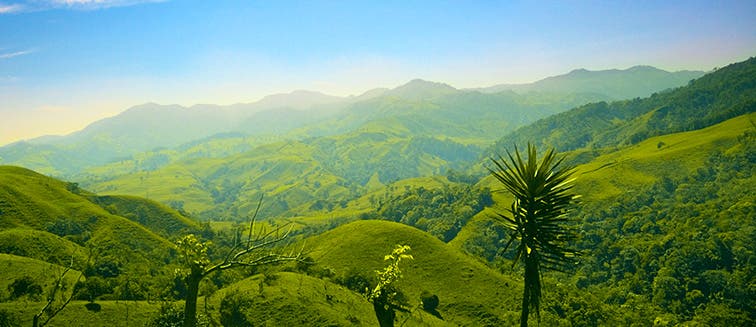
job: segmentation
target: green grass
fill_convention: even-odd
[[[246,301],[241,311],[244,317],[255,326],[263,325],[270,326],[373,326],[378,324],[372,306],[363,295],[354,292],[344,287],[325,280],[297,273],[283,272],[273,274],[257,275],[231,285],[216,292],[208,298],[208,310],[204,311],[204,304],[199,310],[205,314],[210,313],[210,317],[215,321],[220,322],[220,305],[223,298],[230,294],[236,294]],[[404,323],[414,326],[445,326],[449,324],[417,308],[410,314],[400,312],[397,316],[397,325]],[[200,298],[200,304],[205,303]]]
[[[197,230],[197,224],[160,204],[132,197],[117,197],[109,198],[97,197],[71,184],[48,177],[23,168],[0,165],[0,232],[0,252],[24,256],[58,264],[67,264],[73,255],[76,267],[83,266],[89,257],[95,264],[105,260],[116,262],[125,273],[144,273],[153,268],[158,269],[162,267],[173,244],[168,240],[186,231]],[[90,200],[99,200],[108,210]],[[134,215],[127,218],[117,214]]]
[[[112,214],[124,217],[141,225],[165,238],[169,238],[179,235],[195,232],[200,228],[197,222],[182,215],[175,210],[157,202],[134,196],[121,195],[121,196],[91,196],[92,201],[106,209]]]
[[[69,305],[50,321],[46,326],[56,327],[54,326],[68,327],[79,326],[83,327],[96,326],[121,326],[125,327],[136,326],[145,326],[157,313],[160,307],[160,302],[132,301],[96,301],[102,307],[99,312],[90,311],[85,306],[88,301],[72,301]],[[31,326],[33,316],[46,304],[42,302],[11,302],[7,303],[0,303],[0,310],[7,310],[16,319],[19,326]]]
[[[47,232],[23,228],[13,228],[15,229],[0,230],[0,252],[10,254],[26,257],[57,264],[68,264],[73,256],[77,265],[84,263],[87,257],[87,249],[84,247],[69,240]]]
[[[737,143],[737,137],[753,127],[752,123],[756,118],[756,113],[751,113],[699,130],[653,137],[632,146],[626,147],[614,152],[600,156],[588,163],[578,166],[576,192],[583,195],[585,201],[600,201],[610,199],[621,194],[627,189],[650,184],[663,177],[678,177],[687,175],[702,167],[712,151]]]
[[[9,286],[18,279],[25,277],[30,277],[34,283],[42,287],[43,294],[40,294],[38,300],[44,299],[46,293],[55,283],[61,274],[65,269],[64,267],[28,257],[0,253],[0,295],[0,302],[7,301],[10,294]],[[64,278],[64,283],[69,286],[73,285],[78,277],[80,271],[70,270]],[[22,300],[35,300],[25,296]]]
[[[501,275],[474,259],[463,254],[432,236],[417,229],[396,223],[384,221],[356,221],[307,240],[307,244],[312,246],[311,256],[317,263],[318,267],[333,269],[339,276],[355,270],[367,277],[373,277],[375,271],[387,265],[382,259],[398,244],[410,245],[412,249],[410,253],[416,259],[402,263],[403,278],[398,282],[398,286],[412,303],[417,303],[423,290],[438,295],[440,302],[438,310],[447,322],[463,325],[510,325],[515,323],[519,313],[517,300],[522,289],[517,281]]]

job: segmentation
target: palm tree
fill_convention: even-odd
[[[566,214],[579,197],[571,193],[574,167],[560,167],[564,158],[558,158],[551,148],[538,163],[536,147],[529,144],[527,161],[524,161],[516,147],[514,157],[507,151],[508,161],[500,155],[498,159],[491,158],[495,166],[490,172],[515,198],[509,210],[505,213],[497,213],[499,220],[510,230],[510,238],[504,249],[505,251],[516,240],[518,241],[513,266],[520,260],[525,265],[522,310],[520,322],[521,327],[526,327],[530,309],[533,309],[540,320],[541,270],[546,269],[562,271],[562,267],[573,261],[578,251],[566,248],[566,244],[575,237],[575,233],[565,224],[569,221]]]

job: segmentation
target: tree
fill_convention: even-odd
[[[398,245],[390,254],[385,256],[384,260],[391,261],[387,267],[380,271],[376,271],[378,278],[378,283],[368,294],[369,301],[373,304],[377,319],[381,327],[394,326],[394,320],[396,315],[395,310],[404,310],[401,305],[397,300],[398,296],[398,291],[394,284],[402,275],[398,264],[404,259],[413,259],[413,256],[405,253],[411,249],[409,245]]]
[[[285,231],[286,224],[266,232],[261,226],[255,233],[255,223],[262,201],[261,197],[250,223],[249,231],[245,241],[238,233],[232,247],[219,263],[212,263],[208,255],[208,249],[212,242],[202,242],[193,234],[186,235],[177,242],[177,247],[182,263],[187,268],[180,271],[181,278],[187,289],[184,314],[184,327],[195,327],[197,323],[196,308],[200,282],[206,277],[214,272],[237,267],[253,267],[289,261],[300,260],[302,256],[302,251],[285,253],[272,247],[283,242],[290,236],[291,228]]]
[[[498,219],[510,231],[510,237],[504,249],[508,249],[514,241],[518,241],[513,266],[520,260],[525,265],[521,320],[521,326],[526,327],[530,309],[534,309],[536,315],[540,320],[541,276],[541,269],[561,270],[564,265],[571,262],[577,254],[577,250],[568,249],[565,245],[575,237],[575,233],[569,228],[567,214],[578,197],[571,192],[573,186],[571,176],[574,172],[574,167],[559,167],[565,158],[558,158],[551,148],[538,163],[536,147],[528,144],[528,161],[524,161],[516,147],[514,157],[507,151],[508,161],[500,155],[498,160],[491,158],[496,168],[488,170],[515,198],[507,213],[498,213]]]
[[[37,313],[33,317],[33,327],[40,327],[45,325],[69,304],[71,300],[75,297],[77,293],[73,285],[78,284],[83,276],[83,274],[79,272],[75,283],[71,285],[67,285],[65,282],[65,276],[72,268],[74,264],[73,256],[72,256],[70,265],[61,272],[55,282],[52,288],[49,292],[44,307]],[[72,290],[67,294],[68,289]]]

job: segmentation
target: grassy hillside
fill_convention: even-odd
[[[398,244],[411,245],[411,253],[415,259],[402,264],[403,277],[399,282],[399,289],[404,292],[411,303],[417,303],[422,292],[426,291],[437,295],[440,300],[439,311],[444,320],[455,324],[470,325],[513,325],[517,318],[517,295],[521,290],[518,282],[500,275],[476,260],[457,251],[435,238],[412,227],[387,221],[356,221],[307,240],[307,244],[313,245],[311,256],[320,268],[333,270],[337,276],[355,274],[370,278],[374,277],[374,271],[382,268],[386,265],[382,258]]]
[[[459,168],[477,157],[478,148],[461,144],[451,140],[426,137],[403,137],[390,132],[357,132],[334,136],[295,141],[278,142],[257,147],[248,152],[224,158],[197,158],[171,163],[159,169],[83,181],[87,188],[101,194],[133,194],[153,199],[204,218],[220,220],[242,220],[253,210],[257,200],[263,193],[267,199],[262,216],[299,216],[324,209],[334,210],[374,188],[402,179],[443,173],[450,169]]]
[[[127,218],[168,239],[175,236],[195,232],[200,228],[198,223],[184,216],[175,210],[159,203],[135,196],[119,195],[121,196],[90,196],[89,199],[94,203],[102,207],[112,214]]]
[[[250,323],[254,326],[261,325],[292,326],[298,325],[319,326],[377,326],[377,320],[372,306],[365,297],[341,285],[335,284],[329,281],[301,274],[282,272],[273,274],[257,275],[231,285],[216,292],[209,299],[206,313],[214,321],[227,325],[234,312],[238,312],[235,319],[237,323],[245,321]],[[411,313],[398,312],[397,322],[413,326],[453,326],[422,310],[416,310]]]
[[[97,304],[101,306],[99,311],[93,311],[86,308],[88,301],[72,301],[72,302],[45,326],[77,327],[102,326],[121,326],[125,327],[136,326],[145,326],[150,323],[159,310],[160,302],[134,301],[98,301]],[[18,326],[31,326],[34,315],[46,304],[42,302],[11,302],[7,303],[0,303],[0,310],[4,310],[9,313]]]
[[[139,298],[158,297],[157,290],[167,286],[172,274],[172,268],[166,266],[170,259],[173,246],[172,239],[185,233],[200,231],[199,225],[173,210],[154,202],[133,197],[98,197],[79,188],[76,184],[59,181],[23,168],[0,165],[0,252],[67,266],[71,264],[71,257],[75,268],[85,272],[93,298],[103,295],[124,292],[125,288],[140,288]],[[45,269],[29,275],[36,278],[47,273]],[[2,274],[10,273],[9,267],[0,267]]]
[[[56,283],[58,278],[65,268],[58,265],[51,264],[47,262],[22,256],[0,253],[0,269],[3,273],[0,276],[0,302],[11,300],[17,300],[17,298],[13,298],[11,285],[17,280],[27,278],[34,284],[40,286],[40,293],[25,294],[25,300],[43,300],[46,292]],[[80,272],[75,270],[71,270],[65,277],[63,282],[70,286],[74,284]]]

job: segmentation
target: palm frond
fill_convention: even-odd
[[[527,324],[528,308],[533,308],[539,318],[541,290],[541,269],[562,271],[564,267],[572,263],[578,254],[576,250],[566,247],[575,237],[575,233],[569,226],[568,214],[578,199],[572,192],[575,168],[562,166],[564,158],[558,157],[553,149],[546,151],[539,163],[536,147],[528,144],[527,159],[523,159],[519,149],[515,148],[514,155],[508,151],[506,159],[499,154],[498,159],[491,158],[494,167],[487,170],[516,198],[505,214],[500,213],[496,218],[510,231],[509,240],[505,245],[505,250],[516,241],[519,242],[516,248],[513,263],[522,262],[525,266],[525,285],[523,298],[523,315],[523,324]]]

